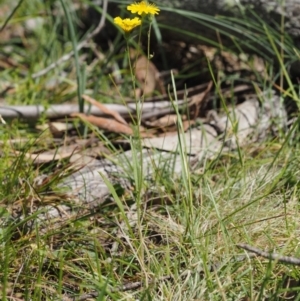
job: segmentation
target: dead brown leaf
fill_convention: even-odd
[[[111,119],[93,116],[94,115],[87,115],[83,113],[74,113],[70,115],[73,117],[77,117],[84,121],[85,121],[97,126],[102,129],[111,132],[122,134],[132,135],[134,133],[133,132],[132,128],[117,121]]]
[[[119,122],[126,125],[128,124],[119,113],[110,109],[106,106],[102,104],[94,99],[87,95],[82,95],[82,99],[83,98],[88,102],[93,105],[97,107],[106,114],[111,116],[113,117]]]
[[[150,95],[156,90],[160,92],[162,94],[166,94],[163,81],[160,76],[160,73],[154,64],[144,55],[140,55],[136,61],[134,67],[136,79],[139,81],[142,87],[142,93],[140,94],[146,95]],[[135,58],[136,54],[136,51],[132,49],[131,52],[131,57]]]
[[[68,123],[62,122],[48,122],[48,126],[51,133],[54,138],[59,138],[63,137],[66,132],[71,129],[73,129],[73,125]]]

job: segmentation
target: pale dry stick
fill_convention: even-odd
[[[107,11],[107,6],[108,0],[103,0],[103,6],[101,18],[99,23],[97,27],[89,34],[87,36],[84,40],[77,45],[76,51],[78,51],[88,44],[89,41],[94,37],[101,31],[105,24],[105,19]],[[64,62],[68,61],[74,54],[74,50],[72,50],[72,51],[66,54],[59,59],[55,62],[49,65],[49,66],[42,70],[33,74],[32,75],[33,80],[34,79],[42,76],[46,74],[50,71]]]
[[[0,106],[0,114],[4,120],[6,119],[21,118],[25,120],[35,120],[39,118],[42,114],[49,119],[66,118],[64,117],[69,116],[73,113],[78,112],[78,104],[60,104],[58,105],[52,105],[47,108],[41,105],[31,105],[9,106]],[[135,103],[130,103],[125,105],[117,104],[105,104],[106,108],[115,111],[120,114],[124,118],[128,117],[135,112]],[[144,104],[144,108],[145,114],[152,113],[154,110],[159,111],[169,107],[170,105],[169,101],[163,101],[159,102],[151,103],[149,102]],[[85,113],[98,116],[105,116],[104,112],[98,108],[92,105],[91,109],[85,107]],[[181,106],[184,102],[184,100],[179,100]]]
[[[300,266],[300,258],[285,256],[281,256],[280,254],[276,253],[266,252],[262,250],[252,246],[245,244],[237,244],[237,247],[241,248],[248,251],[256,254],[262,257],[269,259],[275,260],[281,263],[283,263],[295,265]]]

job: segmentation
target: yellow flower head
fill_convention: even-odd
[[[127,18],[125,19],[121,19],[120,17],[116,17],[115,19],[114,17],[114,23],[121,27],[124,31],[126,33],[130,32],[132,30],[136,27],[142,24],[140,19],[136,17],[132,19]]]
[[[154,15],[159,13],[158,12],[161,10],[157,8],[155,4],[151,4],[146,1],[140,1],[142,2],[132,4],[128,6],[127,5],[127,10],[131,11],[131,13],[138,13],[139,15],[146,14],[150,14]]]

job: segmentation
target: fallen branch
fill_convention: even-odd
[[[31,121],[39,119],[42,115],[49,119],[64,118],[74,113],[79,113],[78,108],[78,104],[60,104],[48,106],[47,108],[41,105],[13,106],[0,106],[0,115],[5,120],[16,118],[20,118]],[[91,107],[85,106],[84,113],[102,117],[113,114],[115,119],[124,124],[123,118],[130,117],[136,110],[136,104],[132,99],[131,102],[127,101],[125,105],[117,104],[107,104],[103,105],[98,102],[94,105],[96,103],[93,99]],[[153,97],[144,100],[142,116],[143,121],[155,117],[159,117],[174,112],[169,99],[169,95],[160,95],[162,96]],[[208,83],[185,90],[177,91],[178,103],[179,106],[195,102],[195,98],[199,99],[199,95],[204,93],[207,94],[210,84]],[[252,87],[245,85],[235,87],[234,89],[223,89],[222,91],[223,97],[231,97],[232,93],[246,92],[250,93]],[[215,98],[214,93],[208,93],[206,102],[212,101]],[[91,100],[90,96],[84,95],[83,97],[86,101]],[[119,117],[116,118],[117,114]]]
[[[300,258],[285,256],[281,256],[281,255],[277,253],[267,252],[247,244],[237,244],[237,247],[241,248],[248,251],[256,254],[260,256],[271,260],[275,260],[281,263],[290,264],[300,266]]]
[[[52,105],[47,108],[41,105],[16,106],[0,106],[0,114],[4,120],[16,118],[21,118],[25,120],[34,120],[38,119],[43,115],[49,119],[59,118],[63,118],[70,115],[74,113],[78,113],[78,104],[64,104],[60,105]],[[105,105],[112,110],[119,112],[121,114],[128,114],[130,108],[120,105],[115,104]],[[93,105],[90,110],[87,105],[85,108],[85,113],[89,113],[98,116],[105,115],[105,113]]]
[[[63,118],[67,116],[70,116],[75,113],[79,113],[77,104],[62,104],[60,105],[52,105],[47,108],[41,105],[15,106],[0,106],[0,114],[4,120],[16,118],[21,118],[25,120],[36,120],[42,116],[44,116],[50,119]],[[105,104],[106,109],[116,112],[124,118],[128,117],[136,111],[136,103],[129,103],[125,105],[115,104]],[[151,113],[159,112],[165,109],[170,110],[171,106],[169,101],[163,101],[154,103],[148,102],[143,105],[143,115]],[[101,110],[95,106],[90,107],[86,106],[85,107],[84,113],[93,115],[98,116],[105,116],[107,115],[106,111]],[[183,105],[184,100],[179,101],[179,105]]]

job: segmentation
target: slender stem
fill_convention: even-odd
[[[69,29],[74,53],[76,71],[77,87],[77,92],[79,108],[79,112],[83,112],[84,110],[84,102],[81,96],[84,88],[83,86],[82,77],[82,73],[80,68],[78,51],[77,50],[77,40],[73,23],[71,16],[63,0],[60,0],[62,6],[64,11],[65,16],[66,16]]]

